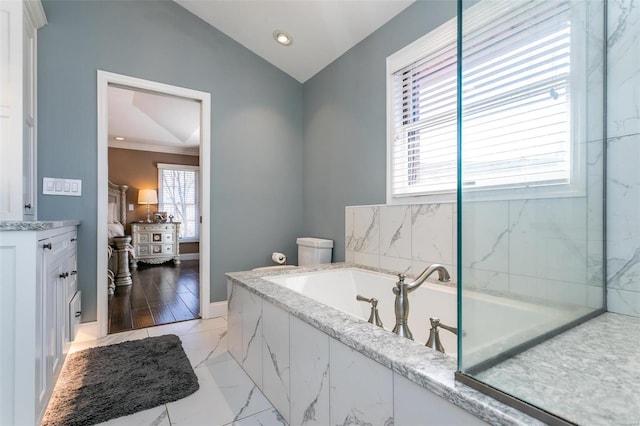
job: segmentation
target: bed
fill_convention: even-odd
[[[108,273],[109,282],[108,293],[113,294],[116,286],[127,285],[131,285],[132,282],[129,267],[129,257],[132,252],[131,237],[125,234],[127,219],[127,195],[128,185],[119,185],[109,181],[108,184],[108,243],[109,265]]]

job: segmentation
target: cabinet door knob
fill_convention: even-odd
[[[71,240],[69,241],[73,242],[77,241],[77,238],[71,238]]]
[[[81,316],[81,311],[77,311],[74,316],[77,318]]]
[[[62,278],[66,278],[70,275],[69,274],[68,272],[66,272],[59,274],[59,277]]]
[[[24,207],[26,209],[31,209],[32,207],[32,205],[30,204],[25,204]]]
[[[52,243],[45,243],[47,244],[43,244],[43,249],[47,249],[52,250]]]
[[[75,270],[71,271],[70,275],[72,275],[72,276],[77,274],[77,272],[78,271]]]

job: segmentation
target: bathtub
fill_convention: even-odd
[[[385,329],[392,330],[395,325],[394,296],[392,290],[398,280],[396,276],[355,268],[345,268],[336,270],[297,274],[264,278],[267,280],[295,291],[318,302],[332,307],[367,322],[370,314],[370,304],[356,300],[356,295],[378,299],[379,315]],[[438,317],[442,323],[456,327],[457,321],[457,296],[455,287],[427,282],[409,294],[409,312],[408,323],[415,341],[424,344],[428,341],[430,327],[429,317]],[[457,336],[441,328],[440,337],[446,353],[452,356],[457,356]]]
[[[313,266],[284,271],[252,271],[227,273],[228,321],[228,350],[231,355],[290,424],[422,424],[426,411],[434,423],[475,425],[484,423],[511,425],[536,424],[529,416],[454,381],[456,362],[456,336],[443,329],[439,333],[447,354],[442,354],[424,346],[429,332],[428,317],[439,317],[444,324],[455,326],[457,313],[456,287],[427,282],[409,295],[410,307],[408,323],[413,333],[415,342],[389,332],[395,324],[393,288],[398,277],[373,268],[341,264]],[[356,300],[356,294],[379,299],[378,309],[385,329],[367,323],[371,305]],[[487,299],[480,315],[485,315],[496,307]]]
[[[555,328],[560,323],[567,322],[566,316],[572,314],[564,310],[532,303],[470,291],[466,291],[463,300],[466,309],[463,323],[471,326],[472,330],[463,328],[461,333],[465,350],[465,362],[469,367],[477,364]],[[379,316],[386,330],[392,330],[395,325],[394,296],[392,290],[398,280],[397,276],[356,268],[347,268],[270,277],[264,279],[287,288],[323,304],[339,310],[366,322],[370,314],[370,304],[356,300],[356,295],[378,299]],[[457,327],[457,288],[450,285],[425,281],[421,286],[409,294],[409,312],[408,323],[415,342],[425,344],[429,336],[430,326],[429,317],[439,318],[446,325]],[[457,358],[458,336],[441,328],[439,334],[446,354]]]

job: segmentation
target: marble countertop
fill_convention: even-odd
[[[65,227],[68,226],[75,226],[80,224],[80,220],[67,220],[63,221],[0,221],[0,231],[35,231],[46,230]]]
[[[385,273],[390,271],[344,263],[300,267],[296,269],[226,273],[227,277],[235,283],[260,296],[271,303],[301,319],[335,339],[356,350],[476,416],[491,424],[512,425],[542,425],[543,423],[525,414],[467,386],[455,381],[454,374],[457,369],[456,358],[437,352],[418,343],[398,336],[387,330],[372,326],[365,321],[357,319],[343,312],[319,303],[291,290],[266,280],[262,277],[268,277],[354,267]]]

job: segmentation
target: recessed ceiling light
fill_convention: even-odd
[[[117,136],[113,138],[116,140],[119,141],[123,141],[126,139],[123,137]]]
[[[292,35],[290,35],[284,31],[280,30],[277,30],[273,32],[273,36],[276,41],[277,42],[282,45],[285,46],[292,44],[293,40],[291,36]]]

